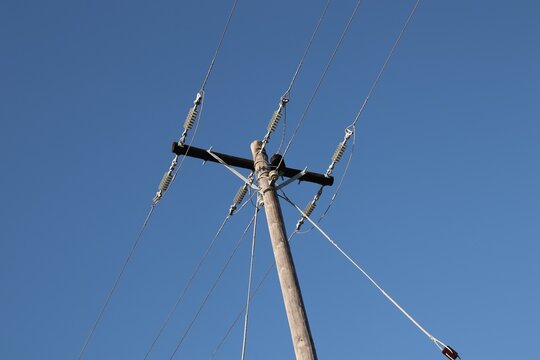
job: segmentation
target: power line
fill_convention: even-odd
[[[132,245],[132,246],[114,282],[112,287],[109,292],[104,303],[101,308],[95,321],[76,359],[82,359],[87,347],[91,340],[109,304],[128,265],[140,241],[148,223],[154,211],[155,207],[156,206],[152,205],[140,230]]]
[[[249,315],[249,311],[251,296],[251,289],[253,270],[254,257],[255,247],[256,234],[257,230],[257,217],[255,214],[255,220],[253,226],[253,231],[251,247],[250,261],[248,281],[247,296],[245,311],[244,328],[242,346],[241,360],[245,360],[245,355],[247,343],[248,321]],[[258,205],[255,210],[258,215],[259,208]]]
[[[317,223],[319,223],[327,214],[334,202],[348,173],[348,171],[354,155],[356,127],[356,123],[365,109],[369,100],[387,67],[387,66],[407,29],[414,16],[420,2],[420,0],[417,0],[412,9],[406,21],[399,34],[394,42],[368,92],[353,122],[344,130],[351,133],[353,139],[352,148],[346,164],[344,172],[336,189],[330,201],[322,215],[318,218]],[[313,200],[304,211],[309,216],[314,209],[317,201],[319,200],[323,187],[321,187]],[[346,141],[340,143],[340,145],[334,154],[334,158],[339,151],[344,151],[344,148]],[[333,161],[326,174],[330,174],[334,166],[332,165],[338,161]],[[299,220],[298,224],[302,225],[303,221],[303,217]],[[305,232],[309,232],[314,227],[312,227]],[[297,231],[299,228],[297,224]]]
[[[234,248],[229,256],[227,260],[222,267],[217,277],[212,285],[209,289],[205,297],[201,303],[195,315],[192,319],[188,326],[184,331],[175,348],[169,359],[172,360],[176,354],[180,349],[184,341],[191,330],[198,317],[205,306],[208,300],[215,289],[229,265],[250,228],[254,222],[257,216],[257,212],[256,212],[246,227],[242,235],[236,244]]]
[[[331,1],[327,0],[318,21],[310,38],[302,56],[292,77],[288,87],[284,94],[281,96],[278,108],[274,112],[267,127],[267,131],[263,139],[261,150],[264,149],[270,138],[271,133],[276,129],[288,102],[290,97],[290,93],[299,73],[310,50],[314,40],[325,17]],[[281,148],[285,134],[285,129],[284,127],[282,141],[278,149],[278,153]]]
[[[363,103],[354,119],[353,123],[349,126],[354,126],[362,114],[371,96],[379,82],[385,70],[395,51],[413,18],[419,5],[421,0],[417,0],[414,5],[406,21],[394,43],[388,54],[371,87]]]
[[[215,358],[215,357],[230,334],[232,330],[236,325],[246,310],[244,305],[233,321],[227,329],[225,333],[222,337],[210,356],[210,360]],[[255,297],[258,292],[275,266],[275,262],[272,262],[258,283],[250,296],[250,302]],[[289,243],[298,231],[294,231],[288,238]]]
[[[357,0],[356,4],[350,16],[344,29],[341,34],[335,47],[322,73],[310,98],[306,107],[302,113],[300,118],[286,147],[283,154],[280,162],[278,166],[280,166],[296,136],[321,86],[338,51],[343,41],[358,10],[362,0]]]
[[[78,355],[77,360],[82,358],[111,300],[132,256],[140,241],[147,225],[151,217],[158,202],[174,180],[175,180],[179,170],[183,164],[184,158],[181,160],[180,165],[176,168],[178,156],[175,156],[168,170],[163,177],[159,185],[158,191],[152,202],[152,205],[140,231],[133,244],[120,272],[117,276],[113,285],[107,296],[105,302],[101,308],[88,336],[87,337]],[[220,50],[226,33],[233,15],[235,11],[238,0],[234,0],[232,8],[228,17],[213,57],[199,92],[196,97],[193,108],[190,109],[188,116],[184,125],[184,130],[181,137],[182,143],[188,131],[193,125],[197,117],[198,107],[202,102],[204,93],[204,89],[213,69],[216,60]],[[192,138],[188,147],[190,147],[197,133],[199,122],[197,122],[194,135]]]
[[[288,97],[292,88],[303,65],[309,51],[317,34],[322,23],[325,17],[331,1],[327,0],[324,7],[320,17],[309,41],[302,56],[300,61],[297,66],[296,70],[292,77],[289,85],[282,97]]]
[[[217,46],[213,57],[210,64],[206,75],[201,86],[200,91],[204,91],[207,82],[213,69],[215,62],[220,51],[225,36],[229,27],[232,18],[235,12],[238,0],[233,0],[233,4],[228,17],[226,23],[222,32]]]
[[[192,283],[206,259],[212,248],[216,240],[219,236],[231,216],[227,214],[227,216],[210,242],[192,273],[187,283],[178,296],[176,301],[171,309],[146,353],[144,357],[144,360],[148,359],[149,356],[165,329],[168,325],[178,306],[184,298],[187,292],[191,287]]]
[[[178,307],[189,290],[194,280],[212,249],[216,241],[221,234],[225,226],[232,216],[242,210],[249,201],[249,199],[243,203],[238,211],[235,212],[237,205],[242,202],[244,196],[240,196],[237,194],[230,208],[229,213],[224,220],[214,236],[209,243],[206,248],[198,263],[195,267],[188,281],[180,293],[175,303],[172,307],[149,348],[146,353],[144,359],[147,359],[172,318]],[[251,198],[254,195],[250,195]]]
[[[232,7],[214,53],[201,87],[194,100],[193,105],[189,110],[183,126],[183,131],[178,142],[180,145],[184,145],[188,132],[195,125],[195,129],[194,134],[188,146],[188,151],[196,136],[199,125],[202,118],[203,105],[205,93],[205,87],[214,67],[217,58],[221,49],[224,39],[237,6],[238,0],[234,0]],[[177,175],[184,161],[185,157],[183,157],[177,170],[176,167],[179,156],[175,155],[168,170],[164,175],[153,200],[154,205],[158,203],[171,184],[175,181]]]

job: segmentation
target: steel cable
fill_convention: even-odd
[[[348,173],[348,171],[354,155],[356,130],[356,123],[364,111],[370,98],[378,84],[387,67],[387,66],[407,29],[412,20],[421,0],[417,0],[414,5],[405,23],[387,55],[364,100],[352,123],[346,128],[352,131],[353,142],[350,154],[346,164],[344,172],[336,189],[336,190],[332,196],[330,201],[322,215],[318,218],[317,223],[319,223],[326,216],[333,204],[337,196]],[[306,231],[301,232],[301,234],[305,234],[313,229],[313,226]]]
[[[152,205],[140,230],[122,266],[120,271],[117,276],[106,298],[105,302],[102,306],[94,323],[89,334],[86,339],[76,359],[82,359],[86,350],[88,345],[93,337],[97,328],[100,323],[105,312],[117,288],[120,281],[124,274],[128,264],[130,261],[140,241],[148,223],[154,211],[155,207],[156,206]]]
[[[436,338],[422,326],[401,306],[359,265],[322,229],[319,225],[308,216],[282,191],[280,196],[293,207],[315,227],[325,239],[339,251],[349,262],[367,278],[382,294],[385,297],[406,317],[422,332],[441,350],[447,348],[448,346],[438,339]]]
[[[208,70],[201,87],[201,91],[204,91],[207,82],[209,78],[215,64],[215,62],[219,53],[220,52],[223,41],[228,29],[232,18],[235,12],[238,1],[239,0],[234,0],[233,3],[232,7],[221,35],[213,57],[209,66]]]
[[[251,298],[251,290],[253,270],[254,260],[255,244],[257,228],[257,216],[259,209],[258,205],[255,210],[256,214],[253,226],[253,231],[251,247],[250,261],[248,281],[247,296],[246,304],[245,309],[244,330],[243,334],[242,347],[241,360],[245,359],[246,348],[247,344],[248,321],[249,315],[249,310]]]
[[[308,101],[306,107],[302,113],[298,122],[289,141],[286,146],[280,162],[277,167],[279,167],[284,159],[300,128],[322,84],[337,53],[343,41],[358,10],[362,0],[357,0],[356,4],[352,12],[344,29],[341,34],[335,47],[321,75],[311,96]]]
[[[414,5],[406,21],[387,56],[370,89],[363,103],[354,119],[353,123],[349,126],[354,126],[362,114],[371,96],[379,82],[386,68],[402,38],[412,20],[421,0],[417,0]]]
[[[229,256],[227,260],[222,267],[217,277],[212,285],[209,289],[205,297],[201,303],[195,315],[192,319],[188,326],[184,331],[175,348],[169,359],[172,360],[176,354],[181,348],[184,341],[188,335],[201,312],[205,306],[211,295],[217,286],[221,279],[224,273],[227,269],[232,259],[233,258],[251,226],[254,222],[257,215],[257,211],[246,227],[242,235],[236,244],[234,248]]]
[[[270,138],[271,133],[276,129],[282,115],[282,111],[285,111],[286,105],[289,101],[290,94],[293,86],[296,81],[302,67],[322,23],[325,17],[331,1],[327,0],[317,23],[294,73],[287,89],[280,98],[279,107],[273,114],[268,125],[267,130],[262,142],[261,152],[265,148]],[[285,135],[285,124],[284,126],[282,139],[277,152],[279,152],[282,146]]]
[[[214,359],[217,354],[227,339],[230,334],[232,330],[236,325],[246,310],[246,306],[243,306],[220,340],[218,344],[214,349],[209,359]],[[250,297],[250,301],[252,301],[266,280],[270,273],[275,267],[275,262],[271,262],[273,263],[269,266],[259,282],[258,283]],[[288,242],[290,242],[297,232],[298,231],[294,231],[288,238]]]
[[[165,329],[168,325],[179,304],[181,303],[188,290],[190,289],[193,282],[200,269],[214,245],[217,238],[218,238],[226,224],[231,217],[231,215],[227,215],[225,219],[212,239],[204,252],[192,273],[187,283],[178,296],[176,301],[171,309],[149,348],[144,356],[144,360],[148,359],[149,356]]]

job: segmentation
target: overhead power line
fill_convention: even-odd
[[[130,250],[114,282],[112,287],[109,291],[105,301],[102,306],[94,323],[89,333],[86,338],[84,343],[76,359],[82,359],[89,344],[94,335],[97,328],[100,323],[105,312],[123,276],[128,264],[130,261],[140,241],[145,230],[149,220],[154,211],[155,207],[156,206],[152,205],[140,230],[135,240],[132,245]]]
[[[331,66],[338,51],[341,46],[344,39],[349,30],[351,24],[356,15],[359,8],[363,0],[357,0],[357,1],[347,22],[344,29],[341,34],[331,55],[314,89],[312,94],[309,99],[307,104],[299,119],[291,137],[286,146],[280,162],[278,166],[280,166],[295,138],[321,86]]]
[[[223,344],[224,344],[231,332],[247,309],[247,306],[244,305],[233,320],[216,346],[210,356],[210,360],[216,357]],[[272,262],[267,268],[264,274],[257,284],[250,296],[250,301],[252,301],[268,277],[270,273],[275,267],[275,262]],[[288,237],[288,242],[290,242],[297,232],[293,230],[293,233]]]
[[[236,244],[234,248],[226,261],[223,265],[218,275],[211,286],[207,292],[206,296],[200,304],[194,316],[182,334],[180,338],[177,343],[175,348],[169,359],[172,360],[180,349],[192,328],[213,292],[219,283],[223,275],[227,269],[231,261],[245,237],[251,226],[256,219],[258,211],[256,212],[246,227],[242,235]]]
[[[87,348],[97,329],[108,306],[117,289],[119,283],[139,243],[156,206],[177,176],[178,172],[182,165],[183,159],[177,169],[178,159],[178,155],[175,155],[168,170],[165,173],[159,185],[158,190],[152,201],[151,207],[138,235],[137,236],[120,271],[101,308],[88,336],[87,336],[83,345],[76,359],[82,359]],[[196,135],[200,120],[199,107],[202,114],[202,103],[206,84],[213,70],[217,58],[222,46],[224,39],[237,6],[238,0],[234,0],[232,7],[221,35],[219,41],[200,89],[195,98],[193,107],[189,110],[179,142],[183,145],[188,132],[196,121],[195,131],[188,147],[190,147]],[[199,114],[199,121],[196,120]]]
[[[346,164],[345,169],[336,189],[331,198],[330,201],[322,215],[317,219],[318,224],[327,214],[334,202],[348,173],[349,168],[353,158],[355,145],[356,128],[356,124],[366,107],[369,100],[381,79],[388,65],[403,37],[415,14],[420,3],[420,0],[417,0],[412,9],[400,32],[396,38],[369,90],[352,123],[345,128],[346,136],[344,140],[339,144],[332,158],[332,162],[327,171],[327,174],[331,174],[334,168],[335,164],[339,161],[345,150],[346,143],[348,139],[347,134],[353,139],[351,151]],[[310,216],[322,194],[324,186],[321,186],[311,202],[306,207],[303,212]],[[297,223],[297,230],[299,230],[304,221],[303,215]],[[309,232],[313,227],[308,230]]]
[[[267,127],[267,132],[263,138],[261,150],[264,150],[270,138],[271,133],[276,130],[278,124],[284,113],[286,118],[286,105],[290,99],[290,94],[294,84],[295,83],[306,58],[322,23],[327,13],[331,1],[327,0],[323,8],[322,12],[310,38],[302,56],[292,77],[287,89],[281,97],[277,108],[274,112]],[[283,136],[277,152],[281,149],[285,135],[285,122],[284,120],[283,131]]]
[[[226,23],[222,32],[217,46],[213,57],[211,61],[206,75],[201,86],[200,91],[204,91],[207,82],[212,72],[217,58],[222,46],[224,39],[229,27],[232,18],[236,10],[238,0],[233,0],[233,4],[228,17]]]
[[[354,119],[353,123],[349,126],[351,127],[355,125],[365,109],[370,98],[378,84],[390,61],[396,49],[401,42],[402,38],[411,22],[416,12],[421,0],[417,0],[414,5],[406,21],[389,52],[386,57],[384,62],[371,86],[357,114]]]
[[[248,185],[244,185],[234,199],[228,214],[215,234],[208,244],[199,261],[192,272],[191,275],[186,284],[179,294],[176,300],[162,324],[149,348],[144,356],[144,360],[148,359],[148,358],[171,320],[178,307],[182,302],[185,296],[192,286],[193,282],[206,260],[208,256],[213,248],[216,241],[221,234],[225,226],[233,215],[242,210],[249,201],[249,199],[243,203],[237,211],[236,210],[238,205],[244,200],[245,193],[242,189]]]
[[[244,360],[247,346],[248,320],[249,316],[249,312],[251,297],[251,290],[253,270],[255,249],[255,245],[257,229],[257,215],[259,211],[259,205],[258,203],[255,210],[256,214],[253,226],[253,232],[251,245],[250,262],[248,279],[247,296],[245,311],[244,326],[242,346],[241,360]]]

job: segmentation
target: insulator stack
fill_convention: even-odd
[[[165,173],[162,178],[158,187],[158,190],[153,200],[154,205],[158,203],[161,199],[163,195],[167,190],[174,179],[175,176],[174,171],[176,167],[178,158],[176,155],[173,159],[169,168]]]
[[[190,109],[185,120],[184,125],[184,131],[186,131],[191,130],[197,118],[198,112],[197,106],[196,105],[191,108]]]
[[[347,142],[353,133],[353,130],[352,130],[348,128],[345,131],[345,135],[343,140],[339,143],[332,157],[332,161],[327,170],[325,175],[329,177],[332,173],[336,164],[340,161],[345,151],[347,146]]]
[[[194,124],[197,119],[199,112],[199,107],[202,101],[202,92],[198,92],[193,103],[194,105],[189,110],[184,123],[183,127],[183,131],[180,138],[178,142],[179,144],[183,145],[187,136],[188,131],[192,129]]]
[[[282,112],[289,100],[286,98],[282,97],[279,104],[278,109],[275,110],[268,124],[267,128],[267,132],[263,138],[261,150],[264,149],[270,138],[271,133],[275,131],[277,127],[282,116]]]
[[[319,200],[323,190],[323,186],[321,186],[321,187],[315,195],[314,197],[308,204],[305,208],[303,212],[304,213],[299,220],[296,225],[296,231],[298,231],[303,224],[306,218],[307,217],[308,217],[312,214],[315,209],[317,205],[317,201]]]
[[[345,141],[343,141],[339,143],[332,157],[332,162],[336,163],[340,161],[346,149],[346,145],[347,146]]]
[[[168,189],[172,181],[173,175],[172,173],[168,171],[168,172],[165,173],[159,185],[159,192],[160,190],[163,194]]]
[[[317,206],[314,200],[312,200],[306,207],[304,210],[304,214],[308,217],[312,214],[316,207]]]
[[[236,209],[238,205],[242,202],[248,190],[248,185],[244,184],[238,191],[229,210],[229,215],[232,215]]]
[[[270,120],[267,128],[268,134],[271,133],[276,130],[277,127],[282,116],[281,112],[282,108],[281,106],[275,111],[274,111],[273,115]]]

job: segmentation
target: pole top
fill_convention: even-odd
[[[260,150],[262,146],[262,142],[259,140],[254,140],[250,145],[251,150],[253,154],[258,153]]]

